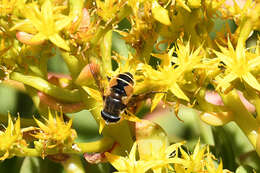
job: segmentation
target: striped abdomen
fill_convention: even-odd
[[[101,114],[104,120],[109,123],[110,122],[116,122],[120,120],[120,115],[122,112],[127,106],[127,104],[131,97],[133,92],[133,85],[134,83],[132,74],[128,72],[125,72],[111,79],[109,85],[109,90],[104,100],[104,108],[101,112]]]

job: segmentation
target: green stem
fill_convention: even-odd
[[[112,71],[111,56],[112,39],[112,30],[111,30],[107,32],[104,37],[102,41],[101,46],[102,61],[103,69],[105,69],[107,71]]]
[[[61,153],[61,151],[59,147],[50,149],[46,148],[44,151],[45,155],[50,155],[63,153],[66,154],[82,154],[88,152],[98,152],[98,153],[107,151],[113,147],[114,141],[114,140],[108,137],[104,137],[99,140],[93,142],[81,143],[77,143],[73,144],[73,146],[68,148],[64,148]],[[23,147],[15,150],[14,149],[14,154],[17,156],[23,157],[28,156],[40,156],[42,155],[42,151],[41,149]],[[38,142],[36,142],[40,144],[42,143]]]
[[[257,135],[258,135],[257,131],[260,125],[254,117],[250,114],[241,101],[237,93],[238,92],[234,90],[229,93],[229,94],[221,96],[225,105],[226,106],[231,110],[234,115],[234,120],[237,124],[242,130],[248,138],[254,147],[256,147],[256,143]]]
[[[38,151],[36,149],[23,147],[24,148],[19,149],[14,151],[15,156],[22,157],[28,156],[33,157],[41,156],[41,153]]]
[[[30,86],[46,94],[65,102],[80,102],[81,100],[80,92],[77,90],[71,90],[60,88],[39,77],[31,76],[22,74],[17,72],[14,72],[10,74],[10,79],[18,81]]]
[[[214,141],[212,130],[211,126],[207,124],[200,120],[199,116],[195,116],[196,119],[198,123],[200,130],[201,134],[200,135],[205,143],[210,145],[214,145],[215,144]]]
[[[113,141],[110,137],[103,137],[102,139],[97,141],[85,143],[77,143],[77,145],[82,151],[87,152],[103,152],[108,150],[111,149],[114,143],[114,139]]]
[[[258,97],[254,99],[254,103],[256,110],[257,115],[256,118],[260,124],[260,97],[259,99]]]
[[[79,61],[76,57],[71,55],[68,52],[62,51],[61,52],[62,57],[65,62],[66,63],[71,75],[72,79],[75,79],[80,72],[80,71],[82,68],[82,67]]]

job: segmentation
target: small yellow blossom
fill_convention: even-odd
[[[242,46],[238,44],[235,50],[232,45],[232,44],[229,39],[228,42],[228,48],[223,47],[219,45],[221,52],[215,51],[214,51],[217,56],[225,65],[226,70],[222,77],[218,76],[218,78],[216,78],[218,83],[217,88],[218,89],[222,88],[222,90],[226,90],[225,86],[229,86],[231,82],[238,78],[242,81],[246,82],[248,85],[257,90],[260,91],[260,85],[259,83],[252,73],[252,71],[259,69],[260,61],[260,55],[254,54],[253,54],[247,50]]]
[[[24,3],[25,5],[25,0],[1,0],[0,3],[0,16],[5,16],[12,13],[13,11],[22,7],[23,7]]]
[[[5,130],[5,132],[0,131],[0,160],[4,160],[10,156],[11,155],[10,151],[16,147],[19,147],[19,143],[23,143],[22,135],[20,127],[20,119],[19,115],[18,118],[16,121],[15,126],[13,123],[10,115],[8,115],[8,126]]]
[[[24,14],[26,18],[26,19],[16,24],[11,30],[18,30],[27,32],[35,34],[30,41],[31,42],[40,42],[44,40],[49,40],[54,44],[59,47],[68,51],[71,49],[69,47],[63,38],[59,35],[59,32],[64,28],[69,25],[71,21],[70,17],[64,15],[56,12],[64,8],[62,7],[54,7],[50,0],[45,0],[41,7],[41,10],[39,10],[38,4],[34,3],[30,3],[32,4],[26,6],[24,10]],[[34,32],[37,31],[36,33]]]
[[[144,75],[143,77],[143,81],[141,81],[136,85],[135,90],[135,94],[144,93],[148,92],[147,93],[155,91],[156,92],[165,92],[170,91],[177,97],[184,100],[189,101],[189,99],[181,89],[177,82],[178,81],[178,77],[180,77],[180,73],[179,75],[174,68],[175,67],[168,66],[162,67],[164,68],[159,67],[158,71],[154,69],[150,66],[146,64],[142,64],[142,70]]]
[[[100,1],[102,0],[97,0],[96,3],[97,3],[98,11],[97,10],[98,15],[102,17],[105,22],[109,21],[115,17],[117,13],[123,6],[125,4],[124,1],[110,0]]]
[[[199,172],[218,173],[231,173],[230,171],[223,169],[222,161],[216,169],[216,163],[212,160],[216,160],[214,156],[209,151],[209,147],[207,146],[202,147],[202,149],[200,149],[200,141],[198,141],[192,154],[189,154],[180,147],[179,149],[183,159],[184,159],[191,162],[190,163],[187,168],[186,165],[176,164],[174,164],[174,168],[176,172],[177,173],[184,173]]]
[[[159,162],[160,160],[161,164],[160,165],[153,168],[154,172],[160,172],[164,169],[168,170],[172,170],[172,167],[169,165],[171,164],[175,164],[182,165],[185,167],[189,167],[190,163],[190,161],[178,157],[178,150],[184,143],[185,142],[176,143],[171,145],[167,147],[165,143],[159,149],[155,150],[153,146],[154,141],[153,143],[150,144],[150,155],[146,155],[143,159],[148,161],[151,160],[156,160]],[[142,155],[139,156],[142,158]]]
[[[160,161],[152,161],[136,160],[136,151],[137,145],[138,144],[134,143],[128,157],[124,157],[116,155],[111,154],[107,152],[106,151],[105,155],[107,159],[118,171],[117,173],[144,173],[153,167],[154,167],[160,164]]]
[[[35,120],[41,131],[33,136],[44,141],[47,147],[48,148],[52,148],[61,145],[71,145],[76,137],[77,137],[76,131],[73,129],[71,129],[72,124],[72,120],[71,118],[68,122],[64,122],[63,115],[61,112],[59,116],[57,112],[56,115],[55,120],[53,117],[50,111],[49,112],[49,116],[48,120],[46,119],[45,118],[46,123],[47,124],[45,124],[40,121],[36,119]]]
[[[139,67],[143,73],[143,77],[139,77],[142,81],[138,83],[135,89],[135,93],[140,94],[138,93],[154,91],[158,92],[165,92],[169,91],[173,93],[177,97],[184,100],[189,101],[189,98],[185,94],[180,87],[180,84],[185,84],[190,82],[185,79],[185,73],[189,73],[193,70],[197,68],[201,68],[203,54],[201,54],[202,50],[202,47],[197,48],[195,51],[191,51],[190,43],[185,44],[180,40],[178,40],[178,44],[176,46],[176,51],[177,57],[172,56],[175,48],[170,49],[167,53],[163,54],[151,54],[154,56],[162,60],[161,66],[158,66],[158,70],[153,69],[152,67],[146,64],[140,64]],[[156,99],[156,103],[163,97],[163,93],[157,93],[154,98]],[[153,108],[156,106],[153,104]],[[174,63],[174,65],[171,64]]]
[[[193,51],[190,45],[190,41],[188,41],[185,45],[182,40],[177,40],[176,51],[176,57],[172,57],[172,61],[175,65],[177,70],[184,74],[186,72],[190,72],[195,69],[200,67],[202,64],[201,60],[202,61],[204,50],[203,52],[202,45]]]

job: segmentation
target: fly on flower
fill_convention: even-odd
[[[96,68],[98,64],[90,62],[88,66],[90,72],[94,79],[95,83],[97,86],[99,91],[90,88],[85,86],[82,87],[88,94],[99,102],[102,103],[103,107],[100,114],[102,118],[100,122],[100,132],[101,132],[105,124],[117,123],[122,119],[137,122],[141,120],[133,114],[138,107],[139,103],[145,100],[154,96],[157,92],[153,92],[143,93],[136,95],[134,94],[135,82],[134,76],[131,72],[124,70],[120,73],[118,73],[110,78],[109,76],[105,77],[101,71]],[[166,92],[158,92],[164,94]]]
[[[103,110],[101,111],[101,115],[104,120],[108,123],[114,123],[118,122],[121,118],[121,116],[125,111],[129,102],[133,95],[134,80],[133,75],[129,72],[127,72],[121,73],[116,76],[109,79],[109,84],[105,91],[100,81],[102,81],[100,76],[96,73],[94,69],[93,70],[91,64],[90,66],[90,70],[103,97]]]

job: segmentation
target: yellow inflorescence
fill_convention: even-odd
[[[26,145],[25,141],[22,139],[22,135],[20,127],[20,117],[17,119],[15,124],[13,124],[12,120],[10,115],[8,115],[8,125],[4,132],[0,131],[0,160],[4,160],[8,157],[12,156],[12,154],[11,150],[16,149],[14,148],[19,148],[20,145]]]
[[[49,110],[49,116],[48,121],[46,118],[44,123],[36,119],[35,120],[41,131],[33,136],[41,140],[46,143],[47,148],[51,148],[62,145],[71,145],[74,140],[77,136],[76,131],[73,129],[71,129],[72,124],[72,120],[71,118],[68,122],[64,122],[63,116],[62,112],[59,116],[57,112],[55,118],[53,116],[51,112]]]

